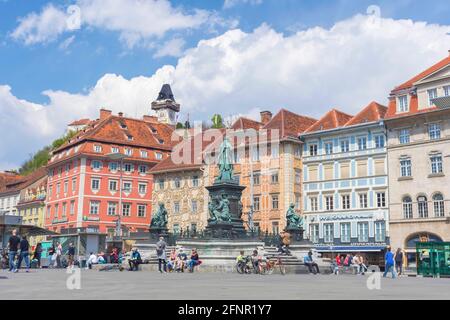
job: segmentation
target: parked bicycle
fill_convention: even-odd
[[[261,264],[261,271],[260,269],[261,274],[269,274],[267,275],[273,274],[274,270],[278,269],[281,275],[285,275],[286,273],[286,268],[282,261],[281,257],[279,256],[273,256],[271,257],[267,257],[266,261],[262,263]]]
[[[252,273],[252,261],[250,256],[248,256],[243,259],[245,260],[241,260],[236,263],[236,271],[240,274],[248,274]]]

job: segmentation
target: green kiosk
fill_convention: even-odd
[[[417,274],[423,276],[442,277],[440,276],[450,277],[450,242],[416,242],[417,266]]]

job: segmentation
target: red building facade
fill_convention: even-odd
[[[51,230],[59,232],[63,229],[80,228],[89,228],[112,235],[116,228],[119,213],[121,213],[122,232],[133,232],[147,230],[151,219],[151,198],[153,181],[149,171],[154,165],[167,157],[172,148],[171,138],[174,128],[170,125],[160,123],[155,117],[146,116],[142,119],[126,118],[122,114],[112,115],[111,111],[102,109],[99,119],[91,121],[63,146],[55,150],[48,166],[48,186],[45,219],[45,226]],[[123,160],[114,160],[112,155],[122,154],[126,156]],[[122,176],[122,197],[120,197],[120,182]],[[119,170],[122,162],[124,171]]]

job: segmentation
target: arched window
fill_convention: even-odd
[[[444,199],[442,194],[440,193],[436,193],[433,197],[433,204],[435,217],[444,217]]]
[[[411,197],[407,196],[406,196],[402,198],[403,208],[403,215],[405,219],[411,219],[413,218],[412,209],[412,201]]]
[[[426,196],[420,195],[422,196],[418,196],[417,200],[418,206],[418,213],[420,218],[427,218],[428,216],[428,205]]]

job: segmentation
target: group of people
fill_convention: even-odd
[[[339,268],[342,267],[354,268],[356,272],[356,274],[364,275],[367,271],[368,269],[366,265],[364,256],[363,256],[359,253],[353,255],[351,253],[343,255],[341,254],[337,254],[334,261],[333,266],[333,271],[335,275],[339,274]]]
[[[17,230],[12,230],[12,234],[9,239],[8,244],[8,260],[9,272],[17,273],[21,267],[22,261],[24,261],[26,268],[26,272],[29,272],[30,266],[30,262],[29,255],[30,245],[28,241],[26,236],[22,236],[21,239],[17,234]],[[15,261],[17,256],[17,262]]]
[[[159,241],[156,244],[156,252],[158,260],[158,268],[159,272],[163,273],[172,272],[183,272],[186,268],[190,273],[194,272],[195,267],[201,264],[201,260],[199,259],[199,255],[197,249],[193,248],[189,257],[182,248],[176,249],[172,249],[167,260],[167,256],[166,251],[167,244],[164,240],[164,237],[160,237]]]
[[[386,277],[388,273],[391,273],[393,279],[394,278],[395,278],[403,273],[403,265],[405,257],[404,253],[401,248],[398,248],[395,253],[392,252],[391,247],[387,247],[387,249],[385,255],[385,270],[382,277]]]

